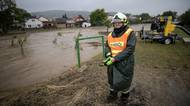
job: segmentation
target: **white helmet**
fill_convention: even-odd
[[[117,22],[123,22],[126,26],[128,22],[128,20],[125,14],[124,14],[120,12],[118,12],[118,13],[114,15],[112,19],[112,23]]]

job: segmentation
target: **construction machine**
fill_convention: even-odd
[[[181,29],[182,30],[189,35],[190,35],[190,32],[183,27],[178,25],[173,24],[172,21],[172,16],[161,16],[156,18],[155,18],[152,23],[151,25],[151,29],[150,31],[146,31],[142,30],[145,28],[142,28],[140,35],[141,39],[145,39],[143,40],[149,39],[152,41],[150,42],[156,41],[166,44],[170,44],[175,43],[175,40],[179,38],[181,38],[175,33],[172,32],[177,28]]]

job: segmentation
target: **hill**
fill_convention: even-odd
[[[59,10],[47,10],[49,11],[44,11],[34,12],[30,13],[34,16],[43,16],[49,18],[54,18],[61,17],[66,14],[67,16],[67,17],[71,18],[75,16],[81,15],[86,18],[88,18],[90,14],[90,12],[86,11],[73,11]]]

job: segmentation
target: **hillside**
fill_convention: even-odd
[[[89,16],[91,12],[87,11],[74,11],[60,10],[47,10],[49,11],[44,11],[34,12],[30,13],[34,16],[43,16],[49,18],[54,18],[61,17],[66,14],[69,18],[71,18],[75,16],[81,15],[86,18],[89,18]],[[117,13],[115,12],[108,12],[109,15],[113,15]]]
[[[54,18],[61,17],[66,14],[69,18],[76,16],[81,15],[86,18],[88,18],[90,14],[90,12],[86,11],[73,11],[59,10],[50,10],[48,11],[33,12],[31,14],[34,16],[43,16],[49,18]]]

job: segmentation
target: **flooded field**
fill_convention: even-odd
[[[44,32],[30,33],[25,44],[24,43],[24,48],[25,56],[22,56],[18,44],[13,47],[10,46],[10,42],[7,40],[1,40],[0,43],[0,89],[5,90],[10,88],[14,88],[21,87],[48,80],[49,79],[57,76],[64,72],[64,71],[77,64],[77,61],[75,47],[75,39],[80,31],[83,37],[90,36],[97,36],[99,31],[106,31],[106,28],[100,27],[94,28],[80,29],[63,29],[58,31]],[[102,52],[101,46],[95,46],[91,44],[85,43],[87,41],[81,41],[81,61],[84,62],[88,60],[94,56]],[[140,30],[142,25],[135,25],[131,27],[135,30]],[[88,42],[101,42],[100,38],[95,40],[88,40]],[[146,25],[145,28],[149,29],[149,25]],[[61,35],[57,34],[61,32]]]

